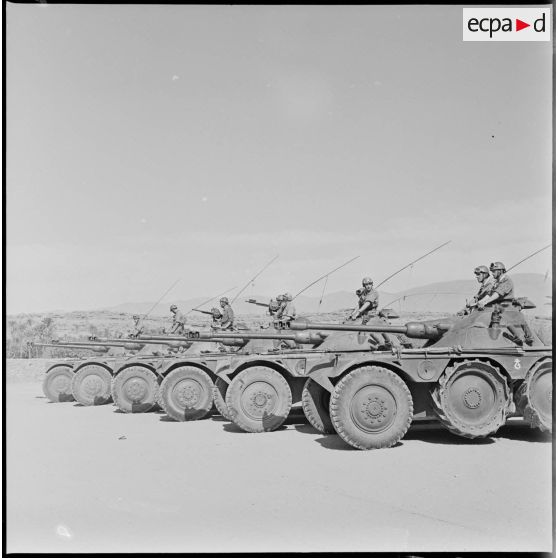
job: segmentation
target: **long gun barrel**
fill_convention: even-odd
[[[264,307],[269,307],[269,303],[266,303],[260,302],[255,299],[247,299],[249,300],[245,300],[245,302],[259,306]]]
[[[248,340],[256,339],[271,340],[289,340],[304,344],[311,344],[315,345],[321,343],[327,335],[319,332],[265,332],[253,331],[231,332],[202,332],[190,331],[183,337],[178,336],[174,337],[170,336],[140,336],[137,338],[143,342],[149,341],[152,342],[162,342],[167,341],[184,343],[191,341],[211,342],[213,341],[235,346],[246,344]]]
[[[309,322],[305,320],[292,320],[289,325],[290,329],[299,331],[311,329],[337,331],[371,332],[403,334],[410,338],[437,340],[451,327],[449,323],[441,322],[437,324],[428,324],[420,322],[411,322],[401,325],[364,325],[340,324]]]
[[[103,353],[108,351],[110,347],[121,347],[138,350],[142,346],[136,343],[134,344],[126,344],[108,343],[84,341],[84,342],[77,341],[57,342],[50,343],[41,343],[33,342],[29,344],[30,346],[47,347],[64,348],[85,349]]]
[[[203,310],[197,309],[193,309],[193,311],[194,311],[208,315],[212,315],[212,312],[210,311]]]

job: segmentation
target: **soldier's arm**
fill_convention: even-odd
[[[489,295],[484,297],[480,300],[477,302],[477,306],[480,310],[481,309],[488,304],[496,300],[500,297],[499,293],[495,290],[493,293]]]
[[[359,317],[371,306],[372,302],[368,300],[367,299],[360,307],[356,308],[354,312],[351,315],[351,319],[356,319]]]

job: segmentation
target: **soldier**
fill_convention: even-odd
[[[214,325],[215,329],[234,330],[234,311],[230,305],[227,297],[222,297],[220,300],[220,305],[222,309],[220,323]]]
[[[377,291],[373,287],[373,280],[369,277],[365,277],[362,281],[363,288],[356,291],[358,298],[358,305],[349,317],[350,320],[356,320],[362,316],[362,324],[365,325],[376,312],[379,304],[379,297]]]
[[[491,308],[493,306],[499,322],[503,309],[510,308],[515,304],[513,281],[506,274],[506,270],[503,262],[495,262],[490,264],[490,270],[494,278],[494,282],[488,292],[483,297],[478,300],[477,305],[478,309],[482,310],[486,307]],[[518,312],[513,318],[515,323],[510,324],[506,324],[511,335],[506,332],[503,335],[509,338],[518,345],[522,345],[523,341],[519,335],[520,330],[522,330],[525,342],[529,345],[533,345],[533,335],[522,313]]]
[[[170,306],[170,310],[173,315],[173,320],[171,328],[170,334],[178,334],[180,335],[185,333],[185,327],[186,319],[183,313],[178,310],[177,306],[174,304]]]
[[[362,289],[357,289],[356,293],[358,297],[358,305],[349,317],[349,320],[355,321],[362,316],[362,324],[366,325],[371,318],[377,318],[377,310],[379,303],[379,296],[377,292],[373,287],[373,281],[369,276],[362,279]],[[388,347],[392,346],[391,338],[385,333],[370,333],[371,337],[380,345],[384,345]]]
[[[139,315],[135,314],[132,318],[134,322],[134,326],[132,331],[129,336],[132,337],[136,337],[140,335],[144,332],[144,328],[143,324],[140,323],[141,319]]]
[[[490,271],[493,275],[494,281],[489,291],[479,298],[476,306],[481,310],[486,306],[490,307],[497,303],[505,307],[511,306],[514,298],[514,286],[512,281],[505,273],[505,265],[501,262],[495,262],[490,264]]]
[[[283,296],[283,301],[276,315],[277,319],[287,323],[291,321],[296,318],[296,310],[294,305],[292,302],[293,298],[291,294],[287,292]]]
[[[473,270],[477,280],[480,284],[479,290],[473,298],[472,300],[468,301],[465,308],[457,313],[461,316],[470,313],[471,309],[477,306],[478,301],[488,294],[492,288],[493,282],[490,278],[490,274],[489,270],[486,266],[482,265],[477,267]]]
[[[218,309],[220,308],[213,307],[211,310],[212,319],[211,328],[216,329],[220,328],[222,317],[221,311]]]

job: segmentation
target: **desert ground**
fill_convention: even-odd
[[[365,452],[352,449],[337,436],[316,433],[296,408],[281,431],[262,434],[246,434],[218,416],[190,423],[171,422],[161,411],[132,415],[119,412],[113,405],[82,407],[76,403],[49,403],[42,393],[41,380],[47,361],[40,359],[8,359],[6,377],[7,552],[197,552],[286,551],[450,551],[524,551],[551,552],[552,548],[552,436],[532,429],[520,420],[514,418],[493,437],[474,442],[454,436],[436,425],[413,426],[397,447]]]

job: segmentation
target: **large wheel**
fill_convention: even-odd
[[[226,403],[231,420],[242,429],[248,432],[261,432],[275,430],[284,422],[290,411],[292,403],[292,395],[288,382],[276,371],[270,368],[262,366],[257,366],[242,371],[233,379],[226,392]]]
[[[226,403],[225,399],[227,390],[229,385],[226,381],[219,377],[218,377],[215,382],[213,390],[214,399],[214,403],[217,410],[221,415],[224,419],[231,421],[231,419]]]
[[[72,385],[72,392],[75,399],[80,403],[86,406],[99,405],[110,403],[112,401],[111,390],[112,374],[110,368],[104,365],[95,363],[85,365],[77,370],[73,376]]]
[[[180,366],[169,373],[162,381],[160,391],[160,404],[168,416],[178,421],[189,421],[204,418],[211,410],[213,403],[213,383],[209,375],[203,370],[190,366]]]
[[[485,437],[497,431],[505,422],[512,403],[511,391],[505,377],[491,364],[477,360],[468,360],[456,364],[446,369],[431,392],[433,408],[442,424],[453,433],[469,438]]]
[[[134,365],[124,369],[115,376],[112,381],[111,392],[114,402],[119,409],[128,413],[140,413],[149,411],[157,404],[159,385],[157,375],[150,369],[144,366],[138,365]]]
[[[331,395],[329,391],[310,378],[309,377],[303,388],[302,395],[302,406],[304,414],[310,423],[315,429],[324,434],[333,434],[335,430],[329,414],[329,406]]]
[[[52,402],[65,402],[74,401],[74,397],[72,393],[72,379],[74,374],[71,366],[61,364],[53,367],[47,371],[42,386],[45,396]]]
[[[542,431],[552,432],[552,413],[553,365],[552,361],[546,361],[541,364],[531,369],[528,373],[524,381],[516,392],[515,397],[517,408],[526,421],[528,421],[532,428],[538,428]]]
[[[340,380],[331,396],[330,405],[330,415],[335,429],[342,439],[353,447],[364,450],[387,448],[397,443],[406,433],[411,423],[413,414],[413,401],[409,389],[403,380],[393,372],[385,368],[377,366],[363,366],[352,371]]]

